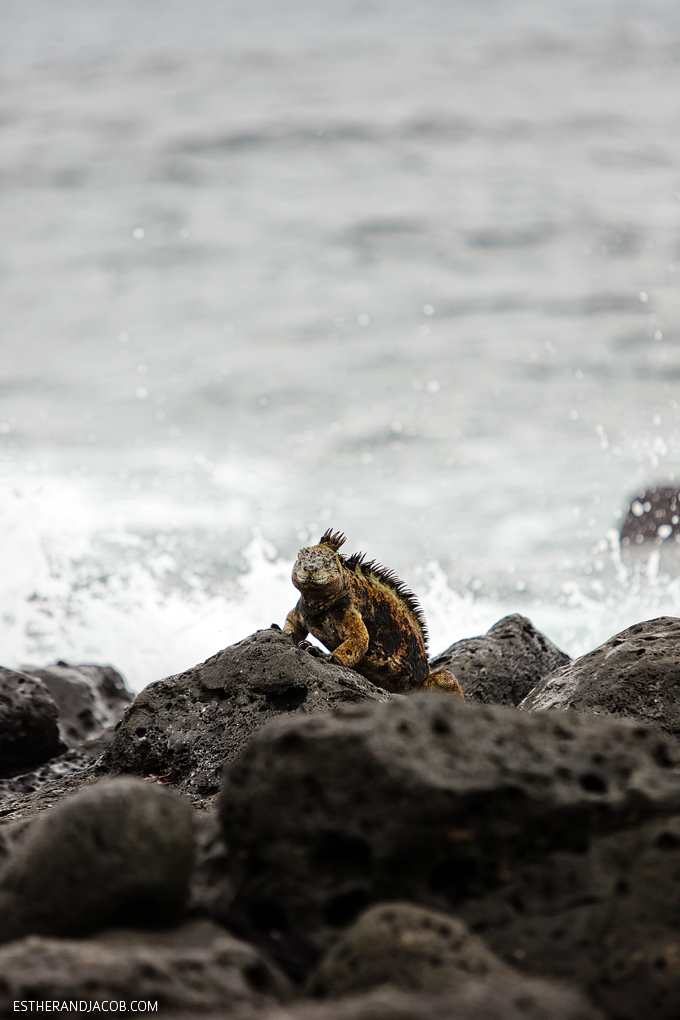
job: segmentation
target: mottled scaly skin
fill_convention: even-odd
[[[329,529],[317,545],[301,549],[292,572],[292,581],[301,593],[301,599],[287,617],[284,629],[300,642],[311,633],[333,653],[332,661],[355,670],[377,685],[392,692],[405,692],[421,687],[432,687],[449,691],[462,697],[462,691],[454,675],[445,669],[431,675],[428,664],[426,627],[424,617],[414,595],[389,571],[372,561],[366,563],[361,553],[347,558],[337,552],[345,540],[344,536]]]

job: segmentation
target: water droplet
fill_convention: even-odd
[[[126,331],[121,331],[118,335],[119,342],[123,343],[127,343],[130,338],[130,334]]]
[[[433,394],[439,391],[442,385],[436,380],[429,380],[425,388],[428,393]]]
[[[663,339],[663,332],[658,329],[654,331],[653,336],[655,340],[660,341]]]
[[[428,303],[423,306],[422,310],[424,315],[429,316],[433,316],[435,313],[435,309],[433,305]]]
[[[136,397],[141,400],[147,399],[149,395],[148,389],[144,387],[139,387],[136,391]]]
[[[357,320],[358,324],[364,326],[370,324],[370,316],[365,313],[361,313],[357,315]]]
[[[145,229],[142,227],[137,227],[133,229],[132,233],[133,239],[140,240],[144,238],[146,233]]]
[[[648,302],[649,298],[648,294],[644,291],[640,291],[639,294],[639,300],[643,303],[644,303]]]

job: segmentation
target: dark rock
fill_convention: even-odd
[[[418,991],[435,994],[460,985],[472,977],[483,978],[490,974],[509,974],[512,969],[492,953],[478,937],[472,934],[464,923],[450,915],[411,904],[395,902],[380,904],[368,909],[341,936],[309,978],[306,988],[308,994],[321,998],[342,996],[366,991],[386,983],[405,991]]]
[[[403,899],[456,913],[461,903],[505,883],[521,861],[538,857],[558,848],[581,854],[596,834],[631,826],[656,813],[680,813],[680,746],[654,729],[619,720],[597,719],[575,713],[522,713],[497,706],[470,705],[444,694],[424,692],[382,704],[363,705],[342,713],[278,720],[256,735],[238,759],[227,767],[219,810],[232,856],[236,893],[233,908],[271,939],[271,950],[293,944],[301,962],[313,960],[330,947],[341,929],[373,901]]]
[[[178,928],[163,932],[120,930],[103,932],[96,938],[79,941],[32,936],[0,948],[0,1016],[11,1015],[16,1001],[85,1001],[91,1003],[115,1002],[119,1011],[121,1002],[129,1007],[133,1000],[157,1002],[160,1011],[211,1010],[237,1010],[247,1007],[259,1009],[291,998],[291,987],[283,974],[252,947],[236,939],[209,921],[193,921]]]
[[[41,764],[58,755],[63,748],[59,736],[57,706],[41,681],[22,672],[0,668],[0,776],[7,777]]]
[[[44,668],[22,667],[22,672],[42,681],[58,708],[60,736],[69,749],[81,749],[85,742],[93,741],[118,722],[124,710],[134,699],[134,695],[126,688],[124,679],[113,667],[88,664],[73,666],[61,661]]]
[[[680,1014],[680,947],[677,934],[680,915],[680,816],[651,821],[636,827],[594,838],[586,852],[558,851],[514,867],[505,885],[461,905],[460,913],[497,953],[531,972],[578,982],[608,1014],[620,1020],[675,1020]]]
[[[529,619],[518,614],[512,614],[502,619],[492,626],[486,635],[459,640],[431,660],[431,669],[448,669],[455,674],[468,701],[496,704],[517,705],[540,680],[543,676],[570,661],[570,657],[551,642],[547,637],[537,630]]]
[[[184,909],[194,857],[193,814],[190,805],[168,790],[131,779],[117,779],[83,790],[34,822],[8,860],[0,876],[0,942],[35,934],[77,937],[112,923],[148,926],[175,920]]]
[[[6,796],[0,803],[0,826],[34,818],[46,811],[50,810],[63,800],[107,777],[108,773],[98,767],[97,763],[89,762],[81,752],[72,751],[68,752],[32,773],[9,780],[0,781],[0,793],[6,792]],[[74,758],[76,767],[72,769],[68,767],[70,758]]]
[[[570,709],[587,714],[640,720],[676,737],[680,735],[680,618],[662,617],[629,627],[589,653],[576,659],[544,678],[519,706],[521,712],[534,712],[546,709]]]
[[[631,502],[620,531],[621,548],[652,542],[660,546],[665,543],[680,541],[680,493],[677,487],[659,487],[653,486],[648,489],[641,489]]]
[[[539,979],[518,978],[513,975],[495,975],[482,981],[472,980],[439,996],[406,993],[387,987],[364,995],[320,1003],[299,1003],[263,1013],[260,1020],[606,1020],[601,1012],[586,1001],[579,993]]]
[[[175,784],[194,800],[209,797],[219,792],[223,764],[235,758],[251,737],[268,720],[281,715],[312,713],[358,702],[387,700],[390,696],[354,671],[328,663],[324,658],[296,645],[291,636],[273,628],[259,631],[186,672],[148,685],[125,712],[102,763],[111,770],[142,775],[156,774]]]

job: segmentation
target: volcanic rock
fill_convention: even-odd
[[[88,664],[74,666],[62,661],[44,668],[22,667],[22,672],[41,680],[56,704],[59,712],[59,726],[61,738],[69,749],[81,748],[84,742],[92,740],[117,723],[124,710],[134,699],[134,695],[126,687],[123,677],[113,667]]]
[[[78,941],[31,936],[0,948],[0,1016],[11,1015],[14,1002],[23,1000],[107,1002],[115,1001],[117,1010],[135,1000],[155,1001],[162,1012],[185,1010],[233,1011],[248,1007],[259,1008],[291,998],[291,987],[284,975],[252,947],[205,920],[197,920],[168,931],[115,930],[103,932],[95,938]]]
[[[0,876],[0,941],[7,941],[31,934],[78,936],[113,923],[151,926],[176,919],[184,909],[194,857],[193,813],[189,804],[170,791],[132,779],[119,779],[101,783],[80,792],[34,822],[9,857]]]
[[[435,994],[460,985],[472,977],[482,978],[490,974],[510,974],[512,969],[487,949],[482,940],[472,934],[463,922],[447,914],[406,903],[383,903],[367,909],[341,936],[310,977],[306,986],[307,993],[320,998],[331,998],[366,991],[383,984],[390,984],[404,991],[418,991]]]
[[[662,617],[634,625],[614,636],[594,650],[576,659],[547,676],[518,706],[521,712],[533,712],[549,709],[568,709],[587,714],[640,720],[676,737],[680,735],[680,619],[673,617]]]
[[[537,629],[529,619],[519,614],[512,614],[501,619],[489,629],[486,635],[459,640],[431,660],[431,669],[449,669],[456,676],[468,701],[497,704],[517,705],[546,674],[569,662],[570,658]]]
[[[596,719],[575,713],[522,713],[498,706],[471,705],[437,692],[419,692],[409,697],[360,706],[341,713],[277,720],[259,733],[227,769],[219,810],[233,861],[234,907],[270,938],[271,950],[293,944],[300,960],[306,951],[310,962],[332,946],[340,930],[371,902],[405,900],[456,913],[461,903],[506,883],[519,864],[557,849],[583,854],[594,836],[636,824],[656,813],[680,813],[680,745],[652,728],[613,719]]]
[[[386,987],[367,994],[319,1003],[302,1002],[264,1013],[260,1020],[604,1020],[604,1015],[584,999],[579,993],[539,979],[518,978],[513,975],[492,975],[481,981],[471,979],[460,987],[438,996],[413,994]]]
[[[235,758],[251,737],[268,720],[281,715],[309,714],[358,702],[388,700],[390,695],[350,669],[330,664],[315,648],[298,647],[291,636],[274,627],[259,631],[187,671],[149,685],[137,697],[120,722],[102,763],[111,770],[146,776],[152,773],[178,785],[182,791],[196,801],[219,792],[223,764]]]
[[[63,749],[59,735],[57,706],[41,681],[22,672],[0,668],[0,776],[10,776],[45,762],[57,755]]]

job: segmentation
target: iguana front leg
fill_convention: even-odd
[[[309,632],[301,623],[298,615],[297,606],[288,613],[283,629],[285,633],[291,633],[296,643],[303,641],[307,636]]]
[[[332,660],[343,666],[353,668],[362,660],[368,650],[369,640],[369,635],[366,627],[359,613],[353,609],[346,609],[338,623],[338,634],[342,639],[342,643],[333,650]]]

